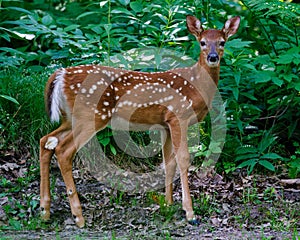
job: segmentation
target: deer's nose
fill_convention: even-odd
[[[219,61],[219,57],[217,53],[210,53],[207,58],[208,62],[215,63],[217,63]]]

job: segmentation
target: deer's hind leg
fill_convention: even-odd
[[[79,200],[74,181],[72,171],[73,159],[77,151],[76,144],[75,146],[73,132],[72,130],[58,145],[55,150],[55,152],[59,166],[67,191],[67,195],[69,199],[72,214],[76,223],[78,227],[84,227],[84,219],[82,213],[81,205]]]
[[[95,127],[94,123],[89,122],[85,121],[77,121],[77,124],[68,134],[57,146],[55,151],[63,179],[66,186],[67,195],[69,199],[72,214],[77,226],[81,228],[84,227],[85,221],[82,213],[82,209],[76,188],[72,172],[73,159],[77,151],[82,147],[94,136],[97,131]],[[100,124],[98,124],[98,130],[106,127],[107,122],[103,122]]]
[[[59,128],[41,138],[40,141],[40,200],[41,218],[44,220],[50,220],[50,207],[51,203],[50,186],[50,163],[56,147],[58,144],[64,137],[67,134],[71,131],[71,125],[68,121],[64,121]]]

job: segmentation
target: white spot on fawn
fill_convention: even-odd
[[[170,104],[167,108],[171,111],[175,110],[173,109],[175,108],[171,105]]]
[[[58,144],[58,138],[54,137],[48,137],[48,139],[45,145],[45,149],[51,150],[55,149],[55,148]]]

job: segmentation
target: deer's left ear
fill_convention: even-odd
[[[225,37],[228,38],[236,33],[239,27],[240,23],[240,18],[241,17],[237,16],[232,18],[228,20],[227,20],[222,30],[225,34]]]

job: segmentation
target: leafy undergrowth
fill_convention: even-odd
[[[299,181],[284,181],[278,177],[255,175],[248,176],[240,172],[236,172],[230,177],[226,177],[216,174],[200,178],[197,173],[190,172],[191,192],[193,198],[195,211],[200,221],[200,226],[192,226],[185,221],[183,212],[181,208],[181,190],[179,180],[175,181],[174,195],[175,205],[167,207],[164,201],[163,192],[154,192],[142,194],[135,194],[113,190],[99,183],[86,173],[74,168],[74,173],[87,226],[83,229],[77,229],[72,218],[68,201],[65,192],[65,188],[56,164],[52,164],[51,192],[52,192],[51,221],[44,223],[39,218],[39,183],[37,162],[32,162],[30,154],[26,154],[20,150],[20,156],[12,150],[1,152],[0,185],[0,237],[4,239],[31,239],[35,238],[52,239],[94,239],[98,238],[111,239],[221,239],[298,239],[300,231],[300,190]]]

